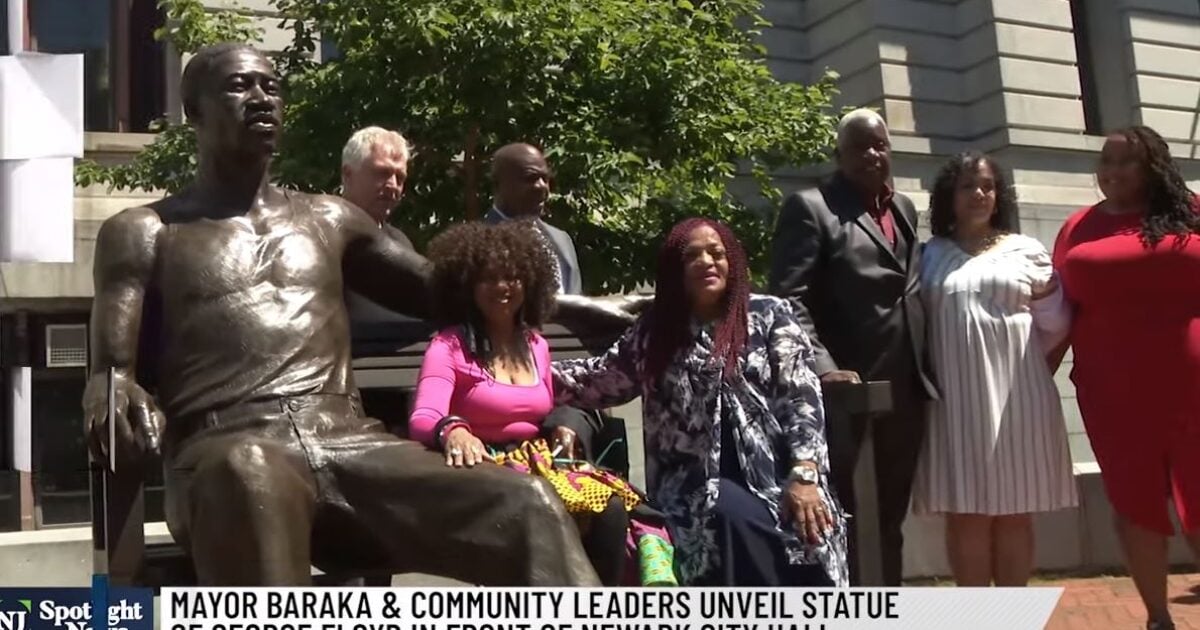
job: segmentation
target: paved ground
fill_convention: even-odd
[[[1100,577],[1094,578],[1054,580],[1046,583],[1064,585],[1066,589],[1046,630],[1137,630],[1145,627],[1146,614],[1131,579],[1125,577]],[[1200,630],[1200,574],[1171,574],[1168,583],[1173,616],[1178,630]]]

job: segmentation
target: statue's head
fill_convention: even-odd
[[[182,75],[181,89],[184,112],[196,131],[200,150],[221,153],[274,153],[282,127],[282,99],[280,82],[272,63],[264,54],[250,46],[242,44],[220,44],[200,49],[188,63]]]

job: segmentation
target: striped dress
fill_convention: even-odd
[[[1078,499],[1071,467],[1059,395],[1044,355],[1065,337],[1071,317],[1061,289],[1038,300],[1032,300],[1033,287],[1044,288],[1054,272],[1046,248],[1034,238],[1009,234],[984,253],[971,256],[950,239],[935,237],[925,245],[922,263],[922,294],[929,318],[932,361],[940,383],[942,399],[935,401],[914,489],[914,510],[918,513],[947,513],[1001,515],[1048,511],[1077,505]]]

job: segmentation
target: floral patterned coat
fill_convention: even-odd
[[[791,564],[822,564],[835,586],[848,585],[845,516],[829,484],[829,467],[820,384],[814,371],[813,349],[787,301],[770,296],[751,295],[747,343],[740,362],[741,373],[728,380],[722,377],[723,367],[710,360],[714,340],[710,326],[693,325],[695,344],[677,354],[657,383],[647,383],[644,376],[647,325],[644,317],[601,357],[554,362],[553,371],[557,402],[587,408],[604,408],[623,404],[642,395],[648,492],[655,505],[665,513],[676,544],[677,565],[683,584],[691,583],[713,569],[717,542],[710,516],[718,498],[722,419],[731,420],[739,459],[750,491],[768,506],[783,537]],[[788,472],[792,461],[814,460],[822,473],[818,487],[836,527],[816,546],[797,538],[784,503]]]

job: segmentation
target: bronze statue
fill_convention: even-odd
[[[94,360],[84,403],[94,451],[103,456],[108,422],[116,422],[120,462],[160,448],[164,458],[168,525],[175,539],[189,551],[202,585],[302,585],[310,583],[310,564],[327,571],[370,573],[427,572],[487,585],[600,585],[568,516],[545,482],[488,465],[465,471],[446,467],[438,454],[387,433],[378,421],[364,417],[354,395],[343,281],[380,304],[414,316],[424,315],[429,262],[395,243],[367,215],[337,197],[304,194],[270,185],[267,172],[282,127],[280,83],[268,58],[248,46],[222,45],[199,51],[182,74],[182,98],[198,139],[198,175],[191,187],[148,206],[126,210],[104,222],[97,240],[92,328]],[[134,381],[143,303],[152,287],[162,307],[161,355],[155,399]],[[106,373],[111,366],[117,373],[117,417],[107,418]]]

